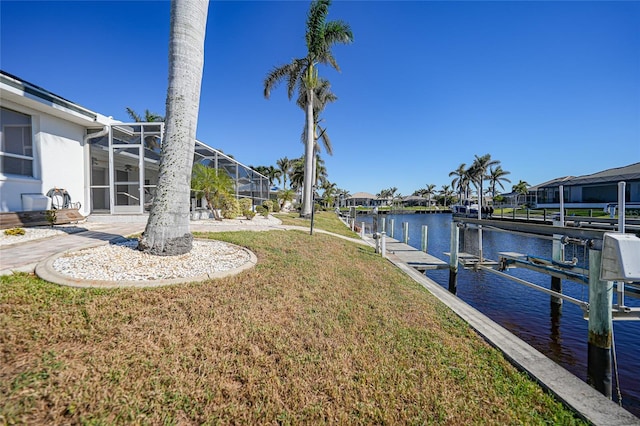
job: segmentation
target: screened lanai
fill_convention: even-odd
[[[150,210],[157,184],[161,147],[164,127],[163,123],[124,123],[112,124],[105,129],[89,130],[87,137],[91,166],[89,189],[89,196],[92,213],[129,214],[140,214]],[[218,169],[225,170],[234,181],[236,198],[251,198],[256,206],[269,198],[269,179],[219,151],[196,140],[194,158],[194,164],[198,162]],[[192,208],[199,206],[201,202],[192,194]]]

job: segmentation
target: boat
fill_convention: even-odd
[[[454,217],[478,218],[478,204],[460,205],[459,204],[451,206],[452,213]],[[481,216],[484,219],[490,217],[493,212],[493,207],[482,207]]]

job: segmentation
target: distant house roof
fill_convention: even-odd
[[[621,181],[640,180],[640,162],[625,166],[613,168],[587,175],[572,177],[558,178],[536,186],[529,189],[531,190],[548,187],[555,187],[561,184],[570,186],[575,185],[584,185],[602,183],[608,183]]]
[[[428,200],[427,198],[419,196],[412,196],[414,195],[410,196],[403,197],[403,201],[408,202],[413,202],[411,201],[420,202],[427,202]]]
[[[575,178],[574,176],[564,176],[566,177],[561,177],[550,180],[540,184],[529,187],[529,191],[537,190],[539,188],[550,187],[557,186],[564,183],[569,180]]]
[[[363,192],[357,192],[349,197],[348,199],[375,199],[378,198],[374,195],[369,193]]]

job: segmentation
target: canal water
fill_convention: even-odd
[[[586,382],[588,325],[580,308],[576,305],[565,301],[559,310],[550,303],[550,296],[525,286],[487,272],[460,269],[458,276],[457,296],[528,343],[581,379]],[[614,321],[614,342],[622,406],[640,418],[640,321]],[[409,245],[421,249],[422,224],[428,226],[428,253],[448,262],[449,258],[442,253],[450,251],[450,234],[451,214],[410,214],[406,215],[385,215],[387,223],[387,235],[390,235],[389,220],[394,218],[394,237],[402,241],[402,222],[409,222]],[[551,240],[491,231],[484,229],[483,234],[483,250],[485,258],[498,260],[498,252],[508,251],[538,256],[551,259]],[[551,280],[550,276],[525,269],[510,269],[509,274],[549,288]],[[584,301],[588,301],[588,286],[563,279],[563,293]],[[578,266],[585,266],[585,259],[588,255],[583,248],[568,245],[565,250],[565,259],[578,258]],[[448,270],[427,271],[426,275],[443,287],[448,288]],[[614,401],[619,401],[614,368],[612,369],[612,388]],[[640,300],[627,296],[624,303],[628,306],[640,307]],[[359,216],[356,221],[371,223],[371,216]],[[613,302],[617,304],[615,292]],[[467,233],[467,244],[470,239]]]

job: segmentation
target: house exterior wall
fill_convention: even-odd
[[[83,139],[86,133],[86,128],[46,115],[40,115],[40,124],[39,150],[42,157],[48,159],[41,162],[43,191],[44,195],[51,189],[55,187],[66,189],[70,196],[72,203],[81,202],[80,212],[85,216],[89,214],[88,203],[85,197],[85,172],[86,168]]]
[[[51,188],[56,187],[67,189],[72,198],[72,202],[80,202],[82,206],[81,213],[87,215],[84,191],[84,172],[85,168],[82,142],[85,131],[84,127],[13,102],[3,99],[2,107],[31,116],[33,152],[33,177],[0,174],[0,212],[23,211],[22,194],[46,194]]]

